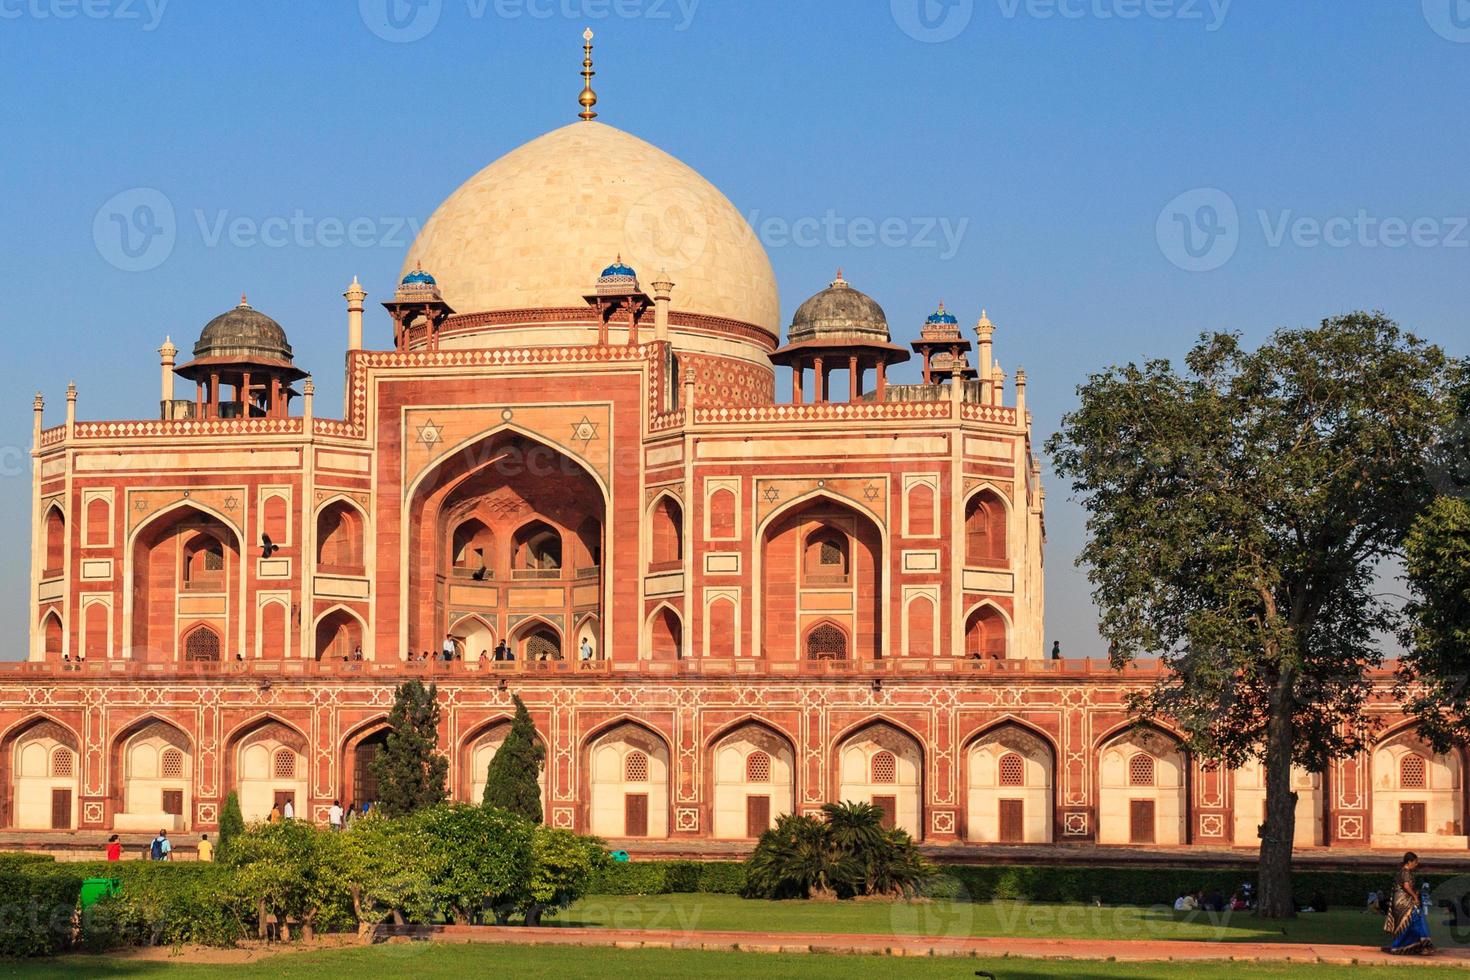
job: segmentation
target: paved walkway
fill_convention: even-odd
[[[948,956],[994,958],[1009,956],[1046,959],[1115,960],[1123,962],[1208,961],[1320,963],[1336,965],[1394,965],[1426,962],[1470,966],[1470,949],[1443,950],[1428,958],[1390,956],[1373,947],[1321,944],[1065,939],[910,937],[887,935],[839,935],[820,933],[771,933],[547,927],[442,926],[430,929],[381,927],[376,938],[383,941],[397,934],[450,942],[628,948],[638,948],[802,954],[811,953],[910,956]]]

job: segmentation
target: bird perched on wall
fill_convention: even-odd
[[[475,581],[485,581],[488,574],[488,569],[486,566],[482,566],[472,574],[472,579]]]
[[[262,559],[268,559],[276,552],[280,550],[279,546],[274,543],[268,534],[262,533],[261,537]]]

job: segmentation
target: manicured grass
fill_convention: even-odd
[[[1266,980],[1271,977],[1298,980],[1398,980],[1423,973],[1415,968],[1301,965],[1107,963],[1094,961],[943,958],[938,959],[534,947],[510,947],[419,943],[275,956],[253,964],[209,966],[73,956],[45,962],[4,964],[4,974],[25,978],[164,978],[168,980],[203,980],[207,978],[347,978],[366,977],[463,978],[490,975],[536,978],[593,977],[603,980],[698,977],[713,980],[817,980],[881,975],[888,980],[951,980],[987,970],[999,980],[1049,980],[1053,978],[1177,980],[1186,970],[1190,980]]]
[[[1383,944],[1382,917],[1353,910],[1301,915],[1285,923],[1261,920],[1247,913],[1174,913],[1172,909],[1033,904],[1005,901],[970,903],[939,902],[897,903],[870,901],[822,902],[744,900],[735,896],[702,894],[675,894],[644,897],[592,896],[544,924],[614,928],[850,934],[1149,940],[1192,940],[1346,944],[1377,948]]]

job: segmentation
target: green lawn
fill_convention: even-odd
[[[27,978],[136,978],[161,977],[170,980],[229,978],[370,977],[463,978],[490,973],[525,978],[592,977],[637,980],[671,977],[747,980],[754,975],[764,980],[814,980],[868,976],[881,972],[886,980],[950,980],[973,977],[981,970],[993,973],[997,980],[1049,980],[1055,978],[1126,978],[1130,980],[1177,980],[1183,968],[1192,980],[1252,980],[1274,978],[1297,980],[1402,980],[1421,973],[1412,967],[1332,967],[1311,965],[1155,964],[989,959],[941,959],[597,949],[428,944],[424,943],[276,956],[251,965],[203,966],[72,956],[49,962],[0,965],[6,975]]]
[[[729,895],[676,894],[645,897],[591,896],[545,924],[650,929],[898,935],[1105,939],[1313,942],[1379,947],[1383,944],[1382,917],[1353,910],[1303,915],[1285,923],[1260,921],[1250,914],[1175,913],[1171,910],[995,902],[968,903],[806,902],[776,902],[745,900]],[[1432,921],[1431,928],[1437,935],[1445,930]]]

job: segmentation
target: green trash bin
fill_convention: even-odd
[[[103,897],[112,897],[121,893],[121,880],[116,878],[89,878],[84,880],[80,893],[80,907],[85,910],[90,907]]]

